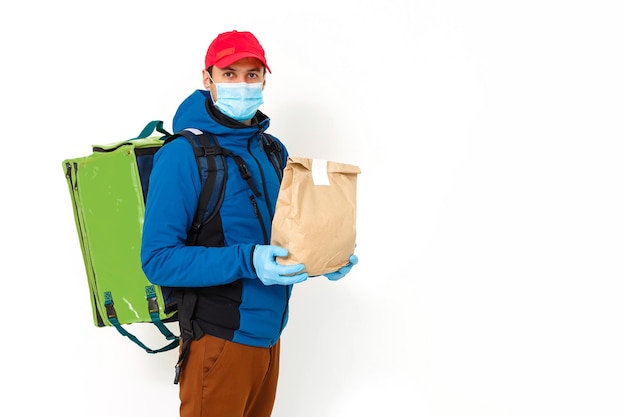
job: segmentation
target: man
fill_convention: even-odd
[[[288,303],[293,285],[308,279],[304,264],[284,266],[276,263],[276,256],[287,256],[287,249],[269,245],[272,219],[280,185],[282,170],[287,162],[287,151],[280,140],[266,134],[270,119],[257,108],[263,103],[262,92],[266,84],[266,74],[270,71],[263,49],[254,35],[249,32],[231,31],[218,35],[209,46],[202,75],[205,90],[195,90],[179,107],[174,117],[173,128],[176,132],[186,129],[198,129],[212,135],[220,146],[239,158],[226,157],[226,185],[219,212],[202,228],[196,245],[189,245],[186,239],[196,211],[202,186],[194,153],[189,142],[182,137],[164,145],[155,156],[146,207],[141,254],[143,269],[153,284],[176,288],[181,330],[180,370],[180,417],[218,416],[223,417],[270,417],[273,408],[278,378],[280,337],[288,318]],[[261,145],[268,137],[275,141],[282,154],[276,167]],[[344,277],[358,260],[353,254],[347,266],[326,276],[333,281]],[[241,172],[242,160],[249,177],[246,181]]]

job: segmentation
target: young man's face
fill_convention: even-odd
[[[207,70],[203,70],[203,82],[206,89],[210,91],[213,98],[217,101],[218,99],[215,83],[237,83],[241,82],[254,83],[263,83],[263,89],[265,85],[265,69],[262,63],[257,58],[248,57],[234,62],[225,68],[220,68],[213,66],[210,76]],[[210,81],[212,77],[214,82]]]

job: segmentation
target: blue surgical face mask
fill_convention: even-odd
[[[223,113],[233,119],[242,122],[252,119],[263,102],[262,89],[263,91],[263,83],[251,83],[241,82],[239,83],[215,83],[217,90],[217,99],[214,103],[217,108]]]

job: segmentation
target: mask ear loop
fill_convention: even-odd
[[[212,84],[217,86],[217,84],[212,78],[210,73],[207,68],[206,72],[207,72],[208,77]],[[207,89],[211,97],[213,104],[215,104],[217,100],[214,98],[212,92],[210,88]]]

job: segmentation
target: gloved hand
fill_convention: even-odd
[[[349,273],[353,266],[358,263],[358,257],[354,254],[349,257],[349,263],[345,266],[341,267],[339,270],[329,273],[323,275],[332,281],[336,281],[342,278]]]
[[[305,269],[305,264],[285,265],[281,265],[276,262],[276,256],[288,256],[288,250],[279,246],[271,245],[256,245],[253,254],[253,265],[257,275],[264,285],[288,285],[298,283],[304,281],[308,278],[308,273],[304,272],[297,274]]]

